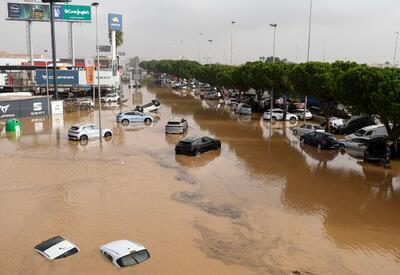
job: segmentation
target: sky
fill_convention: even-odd
[[[229,64],[231,57],[231,36],[233,47],[233,63],[237,64],[257,60],[262,56],[273,56],[273,29],[268,25],[272,23],[277,24],[276,33],[276,56],[299,62],[306,62],[310,4],[310,0],[98,0],[100,44],[108,45],[107,20],[107,13],[118,13],[123,14],[124,44],[119,51],[125,51],[128,57],[140,56],[141,60],[160,59],[175,59],[182,58],[200,60],[203,64],[210,61]],[[400,0],[313,0],[310,61],[323,61],[325,44],[325,61],[347,60],[362,63],[380,63],[393,61],[396,41],[396,31],[400,29]],[[25,23],[5,20],[7,16],[7,2],[21,2],[21,0],[0,0],[0,35],[3,39],[0,44],[0,50],[26,54]],[[91,57],[95,55],[95,24],[75,24],[75,49],[77,57]],[[43,50],[51,48],[49,23],[34,22],[33,27],[33,47],[35,53],[43,53]],[[67,23],[56,23],[57,57],[68,57]],[[72,4],[90,5],[91,1],[73,0]],[[231,21],[237,22],[232,26]]]

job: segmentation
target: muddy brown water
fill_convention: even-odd
[[[295,125],[280,123],[271,126],[256,117],[238,117],[218,103],[202,101],[192,92],[173,92],[169,89],[143,88],[137,91],[124,91],[130,100],[121,107],[105,107],[102,124],[113,129],[115,137],[108,142],[91,141],[85,146],[67,140],[67,130],[71,124],[83,122],[97,122],[97,112],[78,112],[58,117],[23,120],[23,133],[21,137],[7,136],[2,128],[0,146],[0,274],[292,274],[295,270],[305,274],[400,274],[400,164],[396,161],[386,170],[337,152],[320,152],[309,146],[302,146],[291,130]],[[189,135],[212,135],[222,140],[222,152],[210,152],[195,158],[175,156],[173,147],[182,136],[166,136],[163,131],[167,120],[175,115],[187,118],[190,124]],[[134,267],[118,269],[99,253],[99,245],[118,239],[130,239],[144,244],[153,256],[149,261]],[[162,108],[157,122],[149,126],[138,124],[122,127],[115,124],[115,115],[121,110],[129,110],[132,106],[145,103],[155,98],[162,102]],[[33,250],[34,245],[59,233],[79,245],[81,252],[63,260],[48,262]]]

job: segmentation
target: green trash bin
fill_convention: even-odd
[[[6,121],[6,133],[10,133],[12,132],[16,133],[20,133],[22,129],[22,123],[18,120],[14,119],[10,119]]]

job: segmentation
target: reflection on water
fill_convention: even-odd
[[[0,185],[0,217],[2,221],[0,263],[5,274],[116,274],[120,272],[98,255],[97,248],[108,241],[124,238],[138,241],[146,245],[152,254],[152,260],[129,270],[138,274],[287,274],[297,270],[306,274],[400,274],[400,222],[397,215],[400,205],[400,166],[397,161],[387,170],[361,162],[351,156],[333,151],[319,151],[315,148],[303,144],[291,133],[294,126],[288,122],[271,123],[262,121],[259,115],[239,116],[216,101],[203,101],[193,92],[188,91],[180,93],[165,89],[143,87],[138,91],[126,89],[125,99],[131,97],[124,105],[104,109],[102,116],[103,126],[113,130],[114,136],[109,142],[90,141],[84,146],[67,140],[67,129],[74,123],[98,123],[98,111],[69,113],[58,117],[23,120],[22,136],[12,139],[2,131],[0,138],[0,171],[2,178]],[[197,157],[175,156],[174,149],[178,141],[186,135],[165,135],[165,125],[171,117],[185,117],[190,124],[188,135],[206,135],[218,137],[222,143],[222,151],[212,151]],[[42,240],[59,233],[74,240],[81,249],[80,254],[56,263],[48,263],[33,253],[32,247]],[[155,124],[132,123],[125,128],[114,121],[117,112],[130,110],[135,106],[149,102],[155,98],[163,105]]]

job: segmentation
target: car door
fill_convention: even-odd
[[[201,137],[201,142],[202,152],[206,152],[210,150],[211,150],[212,146],[212,141],[211,139],[207,137],[203,137],[202,139]]]

